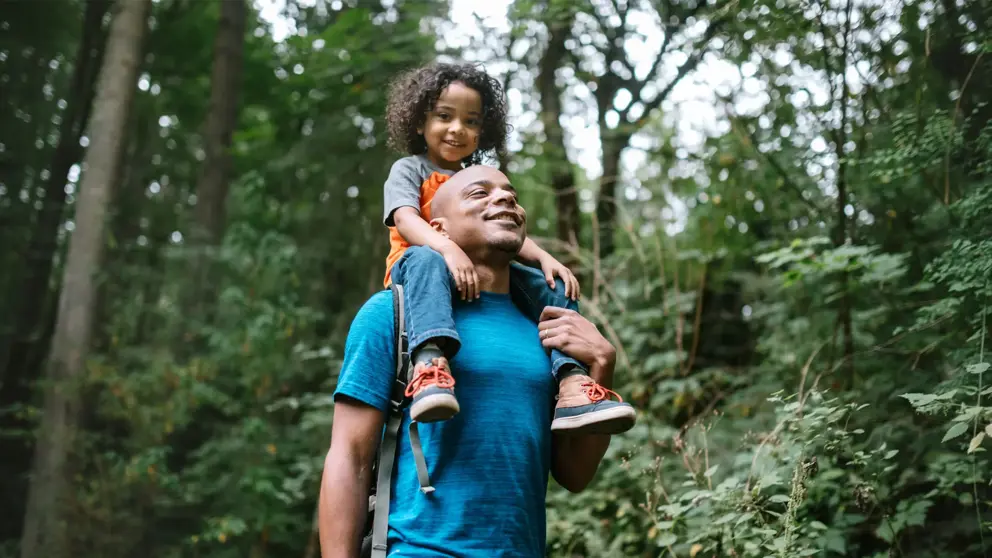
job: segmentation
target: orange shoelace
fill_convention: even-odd
[[[581,386],[591,401],[598,402],[608,398],[610,395],[615,396],[622,404],[623,400],[622,397],[615,392],[606,388],[595,382],[589,382],[581,384]]]
[[[447,371],[447,367],[434,364],[421,367],[407,387],[405,393],[406,397],[411,397],[416,393],[432,385],[436,385],[441,388],[452,388],[455,384],[455,380]]]

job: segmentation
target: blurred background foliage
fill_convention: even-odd
[[[385,147],[383,113],[388,82],[399,71],[437,58],[477,61],[506,84],[512,109],[511,154],[498,162],[524,194],[532,236],[582,274],[585,311],[619,349],[618,391],[641,410],[636,430],[615,439],[592,487],[578,496],[550,488],[548,555],[564,557],[987,556],[992,544],[988,442],[992,434],[988,312],[992,266],[992,5],[986,0],[504,0],[497,2],[402,0],[5,0],[0,2],[0,402],[0,557],[318,557],[313,515],[344,335],[358,306],[380,287],[388,236],[381,224],[381,185],[396,154]]]

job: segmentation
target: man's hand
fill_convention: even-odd
[[[550,349],[557,349],[588,366],[600,368],[612,367],[615,363],[616,351],[610,342],[604,338],[595,325],[577,312],[571,310],[554,307],[546,307],[540,316],[539,332],[543,347]]]
[[[540,266],[550,287],[555,289],[555,277],[561,278],[565,286],[566,296],[572,300],[578,300],[580,293],[580,286],[578,280],[571,270],[548,253],[544,252],[539,261]]]
[[[454,279],[462,300],[471,300],[480,298],[479,279],[473,263],[458,245],[449,241],[444,245],[440,251]]]

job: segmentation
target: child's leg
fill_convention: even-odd
[[[443,257],[437,252],[427,247],[411,246],[391,270],[392,281],[404,287],[405,322],[414,369],[407,392],[413,399],[411,406],[411,417],[418,422],[433,422],[450,418],[459,412],[459,407],[453,391],[454,381],[447,362],[460,349],[460,340],[456,331],[452,311],[452,300],[453,282]]]
[[[511,263],[511,293],[516,304],[532,321],[539,322],[541,313],[545,307],[550,306],[578,311],[578,303],[566,297],[564,283],[556,277],[556,286],[553,290],[549,287],[545,278],[541,271],[515,263]],[[587,370],[585,365],[556,349],[552,349],[551,353],[552,363],[552,373],[558,381],[573,373],[587,374]]]
[[[586,433],[619,434],[633,427],[637,416],[634,410],[627,402],[610,400],[609,395],[617,394],[600,386],[590,377],[586,365],[553,348],[551,352],[553,374],[559,383],[559,394],[551,429],[563,433]],[[516,304],[534,321],[539,321],[543,308],[553,306],[578,311],[578,304],[566,296],[563,282],[557,278],[555,290],[549,287],[541,271],[514,263],[511,267],[511,293]]]

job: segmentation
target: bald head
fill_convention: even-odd
[[[459,199],[459,195],[467,188],[477,184],[484,183],[491,185],[509,186],[509,179],[497,169],[484,165],[474,165],[458,171],[442,184],[435,193],[431,203],[431,217],[436,218],[442,217],[450,208],[450,203]]]
[[[493,250],[510,251],[514,257],[522,245],[526,232],[526,211],[517,203],[517,194],[506,176],[495,168],[483,165],[475,165],[459,171],[442,184],[436,192],[431,203],[431,223],[434,228],[452,240],[468,254],[470,250],[489,251]]]

